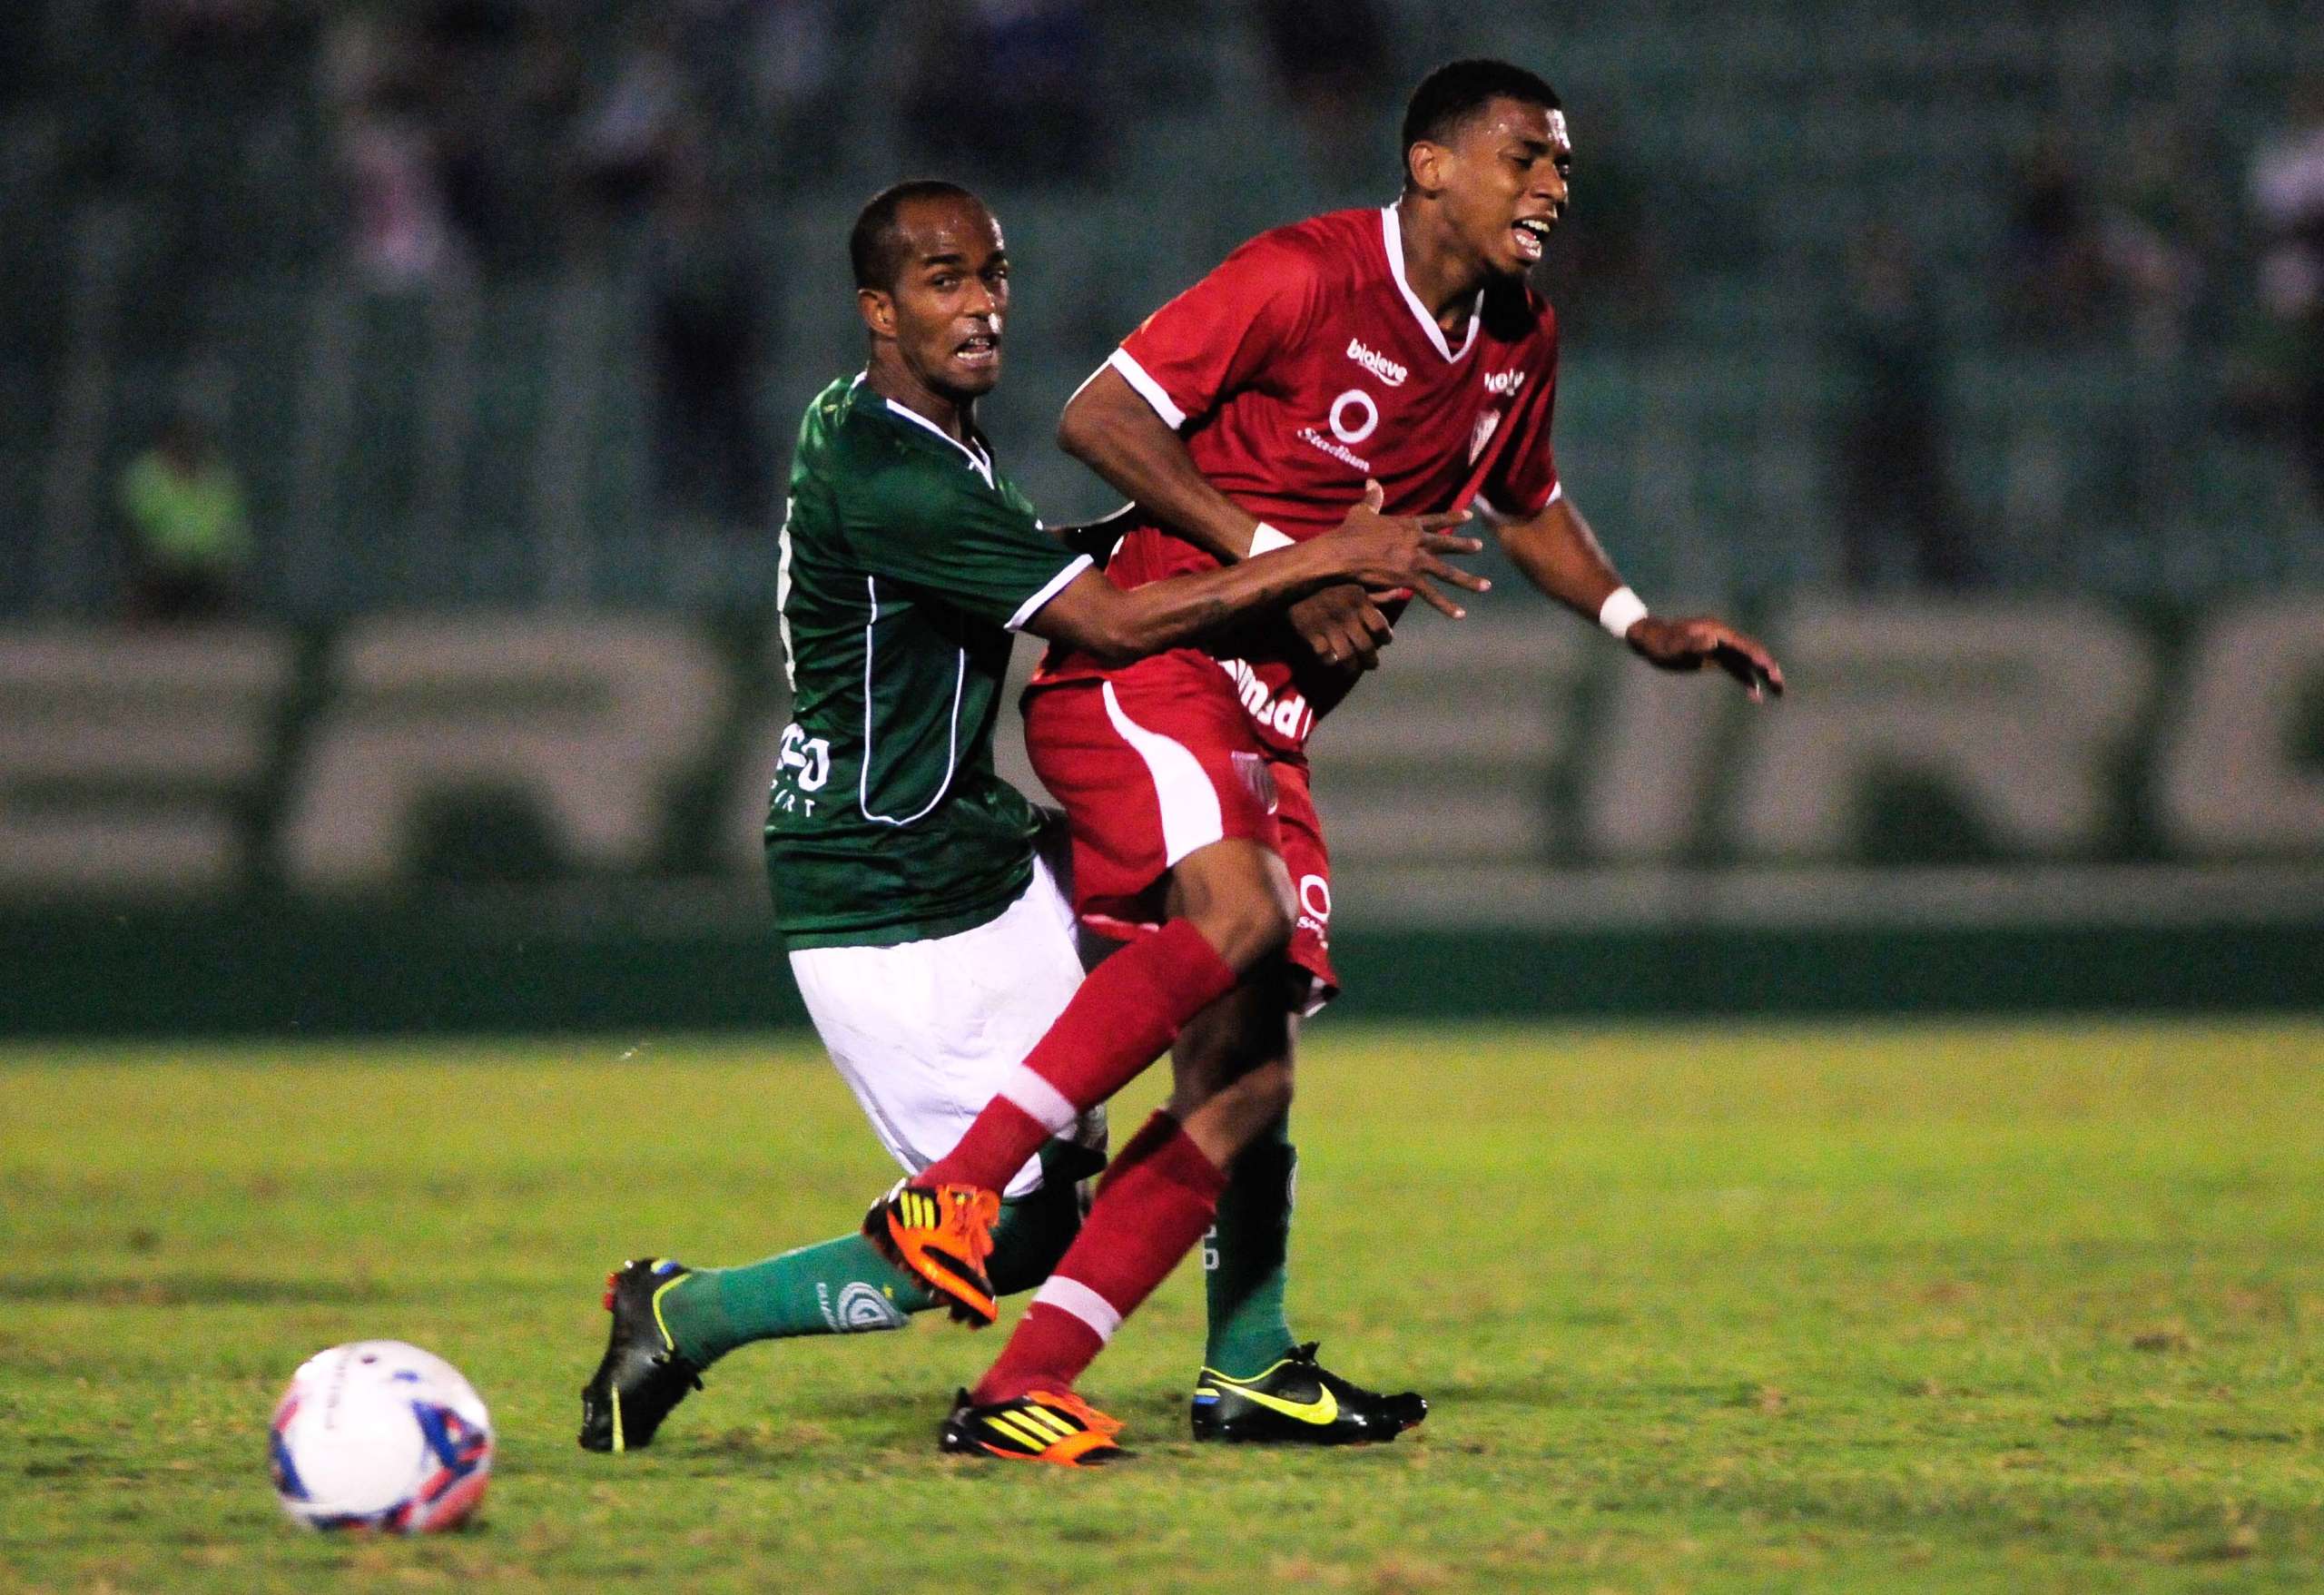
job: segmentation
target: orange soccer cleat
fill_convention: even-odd
[[[940,1434],[940,1449],[946,1452],[1072,1467],[1094,1465],[1129,1454],[1114,1442],[1122,1423],[1094,1409],[1074,1393],[1037,1391],[1003,1402],[978,1403],[963,1390]]]
[[[898,1265],[915,1275],[949,1302],[953,1318],[980,1328],[995,1322],[999,1305],[984,1265],[993,1248],[992,1231],[1000,1213],[998,1192],[957,1184],[921,1188],[900,1180],[866,1215],[863,1232]]]

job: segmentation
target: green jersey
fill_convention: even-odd
[[[791,946],[884,945],[956,933],[994,919],[1029,884],[1035,818],[1028,801],[994,772],[991,743],[1016,629],[1090,564],[1046,533],[1026,497],[997,470],[980,438],[962,444],[858,378],[829,386],[806,409],[792,470],[778,572],[779,632],[795,704],[773,779],[765,836],[778,923]]]

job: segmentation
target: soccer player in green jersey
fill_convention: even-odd
[[[1482,591],[1487,584],[1437,557],[1481,546],[1452,531],[1466,516],[1381,517],[1375,494],[1325,537],[1222,569],[1123,592],[1049,532],[995,462],[975,419],[975,402],[999,381],[1009,290],[1002,233],[988,209],[965,189],[923,181],[885,190],[859,217],[850,245],[871,356],[862,375],[832,384],[809,405],[794,456],[777,581],[780,636],[795,704],[772,789],[765,839],[780,925],[810,1017],[884,1145],[912,1173],[942,1157],[1080,987],[1070,909],[1035,851],[1035,812],[993,769],[992,739],[1014,635],[1021,629],[1122,662],[1215,635],[1233,621],[1351,580],[1380,592],[1407,588],[1457,618],[1461,612],[1433,583]],[[583,1394],[582,1446],[615,1452],[642,1446],[712,1361],[754,1339],[892,1326],[945,1300],[857,1233],[741,1267],[696,1270],[665,1258],[628,1262],[607,1277],[610,1345]],[[1001,1295],[1044,1281],[1079,1226],[1075,1181],[1102,1164],[1102,1118],[1090,1115],[1041,1150],[1007,1185],[986,1272]],[[1051,1451],[1105,1450],[1106,1433],[1069,1414],[1037,1434]]]

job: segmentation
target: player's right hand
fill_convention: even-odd
[[[1353,582],[1323,589],[1292,604],[1285,614],[1290,627],[1324,664],[1354,674],[1377,667],[1380,650],[1393,640],[1393,625],[1364,587]]]
[[[1348,578],[1376,593],[1408,590],[1454,619],[1464,617],[1465,611],[1433,586],[1433,579],[1478,594],[1491,590],[1488,580],[1444,563],[1440,555],[1479,553],[1483,546],[1479,539],[1451,533],[1472,517],[1464,511],[1414,517],[1388,517],[1380,512],[1385,497],[1378,482],[1367,479],[1364,497],[1340,526],[1325,536]]]

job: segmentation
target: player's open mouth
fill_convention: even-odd
[[[1528,261],[1538,261],[1542,258],[1546,241],[1553,224],[1550,218],[1525,218],[1512,224],[1512,231],[1520,255]]]
[[[981,334],[967,339],[956,348],[955,358],[960,363],[975,367],[988,366],[997,362],[999,356],[999,340],[996,335]]]

